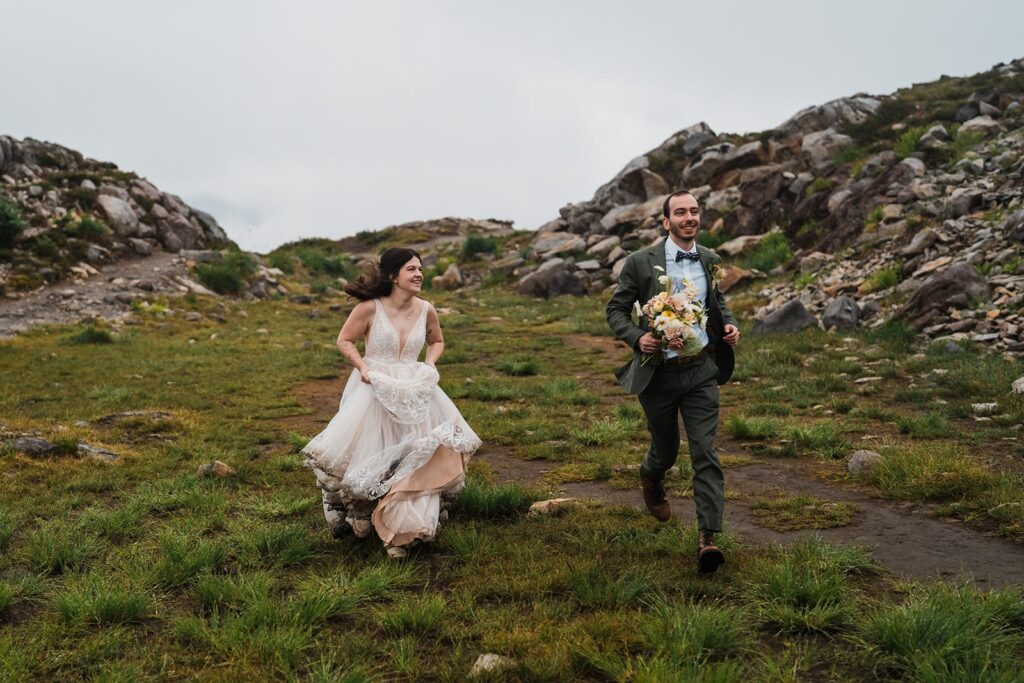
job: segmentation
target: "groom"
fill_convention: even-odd
[[[671,519],[671,508],[662,482],[667,471],[677,462],[680,444],[677,414],[682,413],[693,471],[693,494],[699,531],[698,550],[698,572],[713,573],[725,560],[723,552],[714,544],[714,533],[721,530],[724,505],[724,476],[713,444],[719,416],[719,385],[727,382],[734,364],[733,348],[740,336],[735,318],[726,306],[714,276],[722,261],[716,253],[695,243],[701,215],[696,198],[684,189],[670,194],[664,202],[662,223],[667,239],[629,255],[621,271],[618,287],[606,307],[606,318],[616,337],[634,348],[634,359],[615,373],[621,385],[631,394],[638,394],[647,419],[651,440],[649,449],[640,466],[640,480],[644,501],[651,514],[661,522]],[[648,330],[642,317],[638,326],[630,318],[636,301],[641,306],[662,289],[655,266],[674,279],[685,278],[695,286],[707,312],[706,331],[694,326],[703,347],[700,352],[688,356],[680,355],[681,342],[672,342],[666,349]],[[644,365],[641,354],[658,354]]]

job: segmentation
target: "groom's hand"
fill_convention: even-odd
[[[730,345],[736,345],[740,336],[740,331],[735,325],[729,324],[725,324],[723,330],[724,331],[723,340]]]
[[[653,353],[657,351],[661,348],[660,342],[655,337],[649,333],[645,333],[640,338],[638,342],[638,347],[642,353]]]

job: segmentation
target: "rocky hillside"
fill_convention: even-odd
[[[719,249],[732,263],[729,285],[771,274],[757,292],[760,303],[753,313],[763,330],[874,325],[901,318],[929,336],[966,337],[1012,351],[1024,351],[1024,271],[1022,181],[1024,170],[1024,64],[1023,58],[967,78],[944,77],[887,95],[857,95],[802,110],[777,128],[746,136],[716,133],[704,122],[682,129],[656,148],[633,160],[588,201],[566,205],[558,217],[539,228],[530,248],[535,264],[518,269],[520,292],[542,296],[602,290],[613,285],[627,253],[661,238],[660,211],[666,192],[686,186],[702,201],[705,244]]]
[[[0,293],[22,292],[72,276],[86,277],[98,267],[128,256],[149,256],[155,249],[169,252],[234,246],[212,216],[186,205],[180,197],[162,191],[134,173],[121,171],[114,164],[86,158],[81,153],[55,144],[29,139],[19,140],[0,135]]]

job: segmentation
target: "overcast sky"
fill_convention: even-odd
[[[860,92],[882,94],[945,74],[965,76],[1024,55],[1024,3],[943,1],[777,2],[585,1],[317,1],[208,0],[0,1],[0,134],[54,141],[137,173],[214,215],[241,247],[262,251],[304,236],[339,237],[406,221],[450,215],[514,220],[517,227],[532,229],[556,216],[560,205],[585,199],[629,161],[679,130],[703,119],[717,132],[745,132],[774,127],[805,106]]]

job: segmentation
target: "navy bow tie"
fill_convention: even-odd
[[[678,262],[682,260],[689,260],[697,262],[700,260],[699,253],[695,251],[693,252],[687,252],[677,251],[675,258],[675,262],[679,263]]]

